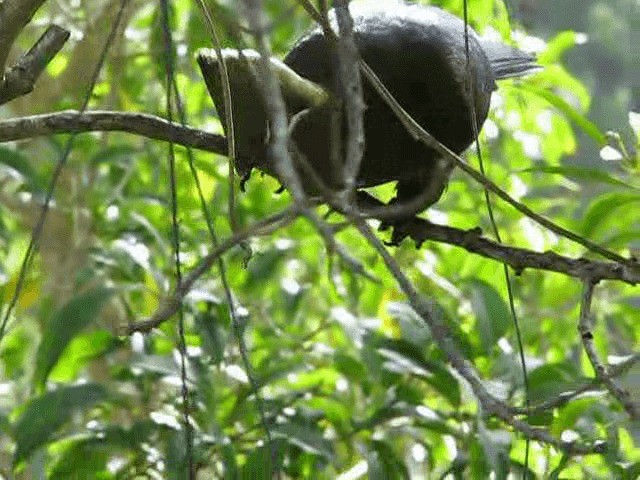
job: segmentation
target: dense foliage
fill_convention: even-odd
[[[189,456],[200,478],[270,478],[267,470],[277,464],[285,478],[500,478],[521,474],[529,433],[487,411],[469,384],[451,364],[373,246],[336,212],[327,216],[339,245],[363,267],[361,271],[330,247],[312,222],[302,216],[265,234],[251,229],[256,223],[287,208],[293,200],[274,179],[254,174],[243,193],[230,181],[227,157],[176,145],[175,159],[181,266],[184,277],[215,248],[190,165],[193,160],[218,245],[240,231],[253,233],[223,252],[224,270],[215,262],[182,299],[182,310],[149,332],[126,332],[164,306],[177,284],[171,209],[171,176],[167,143],[123,132],[98,132],[30,138],[0,145],[0,296],[3,316],[18,284],[23,284],[0,344],[0,476],[32,478],[188,478]],[[639,63],[615,47],[628,39],[640,14],[634,1],[524,2],[510,13],[500,0],[469,1],[470,23],[481,33],[499,35],[536,49],[544,70],[525,79],[502,83],[480,141],[488,176],[517,200],[564,227],[627,258],[640,250],[639,175],[640,113],[632,113]],[[527,267],[511,277],[528,371],[530,405],[553,404],[533,415],[512,416],[568,444],[606,445],[606,452],[577,456],[542,441],[532,441],[527,468],[540,478],[636,478],[640,471],[640,425],[595,372],[578,329],[585,278]],[[488,392],[512,406],[523,407],[526,395],[502,263],[445,243],[427,242],[418,249],[407,240],[389,251],[412,285],[450,329],[450,343],[476,370]],[[72,32],[71,39],[39,79],[33,92],[3,105],[3,119],[79,108],[120,5],[120,0],[82,0],[44,3],[18,39],[12,58],[32,46],[46,24],[55,22]],[[166,52],[160,9],[154,1],[129,1],[89,103],[89,109],[143,112],[166,117]],[[610,380],[637,400],[640,396],[640,367],[637,362],[640,333],[640,293],[631,283],[609,280],[595,286],[592,310],[594,349],[609,368],[627,360],[629,367]],[[218,134],[223,131],[194,59],[196,50],[213,44],[197,3],[177,0],[170,3],[176,78],[188,125]],[[550,250],[571,258],[601,259],[580,245],[555,235],[494,197],[494,212],[503,243],[539,252]],[[432,221],[465,230],[479,226],[488,237],[492,231],[481,185],[457,171],[441,201],[424,215]],[[270,20],[269,41],[280,58],[312,22],[299,1],[267,0],[263,3]],[[254,47],[238,1],[208,1],[223,46]],[[56,166],[70,141],[73,149],[59,178],[36,253],[22,283],[20,276],[23,257]],[[603,92],[601,69],[589,67],[604,56],[621,69],[610,101],[590,113],[594,95]],[[608,36],[589,37],[535,16],[547,11],[558,19],[571,16],[577,10],[583,31],[610,18]],[[193,451],[185,440],[183,389],[185,382],[193,428]],[[462,0],[432,1],[462,17]],[[183,318],[187,360],[183,373],[178,318]],[[527,36],[509,14],[524,20],[540,37]],[[393,193],[390,184],[375,191],[385,199]],[[471,150],[464,157],[475,167],[479,159]],[[569,53],[575,73],[564,65]]]

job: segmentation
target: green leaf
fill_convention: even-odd
[[[523,84],[519,87],[531,92],[547,101],[561,112],[595,141],[599,146],[606,145],[606,136],[601,132],[597,126],[574,108],[565,100],[555,93],[547,89],[534,86],[530,84]]]
[[[412,344],[403,340],[386,339],[378,345],[378,354],[385,359],[382,368],[396,373],[412,375],[423,379],[454,406],[458,406],[461,400],[459,384],[455,377],[450,373],[445,365],[431,360],[425,359],[423,354]]]
[[[323,397],[317,396],[310,399],[308,403],[309,407],[322,411],[325,419],[333,425],[338,431],[347,432],[351,427],[352,411],[350,410],[350,406],[339,400],[329,397]]]
[[[393,318],[397,320],[401,330],[403,338],[419,347],[423,347],[431,341],[431,333],[429,328],[421,318],[409,304],[405,302],[390,302],[387,307],[389,313]]]
[[[336,352],[334,359],[334,364],[337,370],[341,373],[348,379],[354,382],[358,382],[367,377],[366,369],[364,365],[352,356],[342,353]]]
[[[19,151],[1,146],[0,147],[0,165],[4,165],[16,173],[34,190],[39,191],[43,190],[43,185],[36,171],[32,167],[27,157]]]
[[[74,380],[78,375],[80,371],[89,361],[102,356],[111,350],[122,343],[110,333],[104,330],[97,330],[79,335],[71,341],[65,350],[60,360],[52,370],[49,377],[54,381],[62,382]]]
[[[46,381],[49,374],[58,361],[63,352],[71,340],[79,334],[83,329],[94,321],[107,301],[113,295],[113,290],[102,287],[97,287],[73,298],[53,314],[52,318],[48,321],[36,356],[36,366],[33,379],[35,385],[42,387]]]
[[[158,83],[166,87],[167,64],[168,60],[173,66],[174,71],[176,67],[176,56],[175,41],[171,42],[172,50],[168,52],[166,46],[167,41],[165,33],[165,28],[167,29],[167,34],[172,36],[176,26],[175,6],[173,2],[168,5],[169,25],[165,27],[164,22],[166,21],[162,13],[160,8],[156,8],[152,17],[151,34],[149,37],[149,50],[151,53]]]
[[[489,429],[482,423],[479,429],[478,440],[482,447],[486,461],[495,475],[496,479],[506,480],[509,470],[510,461],[509,454],[512,437],[508,431],[502,430],[493,430]]]
[[[406,479],[410,478],[409,472],[402,458],[396,454],[392,447],[388,443],[374,440],[372,443],[372,449],[369,453],[367,460],[368,464],[368,478],[371,480]]]
[[[85,384],[81,385],[61,387],[54,391],[46,393],[31,400],[26,406],[24,410],[15,423],[14,428],[14,438],[17,445],[12,464],[16,465],[30,456],[34,451],[42,446],[46,445],[55,432],[68,421],[72,414],[79,410],[86,410],[94,404],[103,400],[107,397],[107,392],[100,384]]]
[[[224,469],[223,472],[224,478],[228,478],[233,479],[239,478],[238,471],[238,467],[236,459],[236,453],[233,444],[230,442],[224,442],[220,445],[222,461]]]
[[[593,236],[603,222],[610,217],[617,215],[617,209],[636,203],[640,202],[640,194],[630,193],[612,193],[601,197],[591,205],[585,214],[583,222],[582,232],[584,236],[589,237]]]
[[[176,431],[174,430],[170,432],[168,440],[166,443],[166,464],[167,466],[165,476],[168,480],[181,480],[189,477],[189,460],[187,456],[187,452],[185,439],[185,435],[183,431]]]
[[[555,435],[559,435],[564,431],[568,429],[574,429],[575,426],[581,423],[581,418],[583,418],[592,407],[597,406],[602,399],[595,396],[592,397],[578,398],[574,400],[570,403],[560,408],[553,421],[552,432]]]
[[[239,478],[244,480],[269,479],[273,477],[268,472],[275,472],[280,469],[285,446],[284,440],[280,439],[273,439],[270,445],[264,445],[253,450],[249,455],[245,463],[241,468]],[[276,459],[272,458],[272,451],[276,453]]]
[[[530,398],[531,402],[541,402],[555,397],[560,394],[574,389],[581,385],[583,381],[574,365],[568,362],[543,365],[529,372]]]
[[[99,439],[92,437],[87,438],[75,439],[66,447],[64,451],[59,457],[50,471],[47,477],[50,480],[63,480],[71,478],[110,478],[107,463],[111,456],[109,446]]]
[[[274,435],[283,437],[287,442],[300,448],[304,451],[330,459],[334,456],[331,442],[324,438],[321,430],[311,425],[307,425],[291,422],[278,425],[273,428]]]
[[[571,180],[578,181],[587,181],[595,183],[601,183],[625,188],[637,190],[637,188],[630,184],[616,178],[610,175],[606,172],[600,169],[583,167],[583,166],[539,166],[521,170],[521,172],[538,172],[550,174],[561,175]]]
[[[212,363],[217,365],[223,361],[225,348],[229,336],[228,332],[222,325],[223,321],[219,312],[224,309],[219,305],[209,305],[206,311],[197,314],[195,319],[197,328],[201,339],[203,349],[210,357]]]
[[[621,480],[637,480],[640,476],[640,461],[626,465],[619,465],[620,469],[620,476]]]
[[[577,33],[574,31],[564,31],[556,34],[555,37],[548,42],[544,51],[537,57],[541,64],[547,64],[559,62],[564,53],[575,46]]]
[[[471,305],[476,317],[477,326],[483,350],[488,356],[495,347],[498,340],[503,337],[508,330],[511,324],[511,318],[509,308],[500,295],[492,286],[485,282],[478,280],[470,281],[472,287],[471,298]]]

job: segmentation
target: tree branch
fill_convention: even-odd
[[[9,52],[15,40],[24,27],[27,25],[35,13],[45,0],[22,0],[20,1],[6,1],[0,2],[0,72],[4,72]]]
[[[33,89],[36,81],[42,72],[64,45],[69,38],[70,32],[63,28],[56,25],[51,25],[28,52],[21,56],[17,63],[6,71],[0,89],[0,105],[4,104],[17,97],[30,93]]]
[[[91,111],[83,113],[69,110],[60,112],[16,118],[0,121],[0,142],[5,142],[55,134],[66,134],[99,131],[120,131],[140,135],[152,139],[170,142],[211,152],[226,155],[226,140],[223,136],[209,133],[190,127],[185,127],[150,114],[109,111]]]
[[[546,430],[534,427],[527,423],[514,417],[510,406],[496,398],[487,390],[472,364],[465,359],[454,342],[450,331],[431,302],[424,299],[413,286],[396,261],[373,233],[363,220],[355,217],[351,219],[362,235],[375,249],[382,258],[388,270],[393,276],[412,307],[429,328],[433,337],[451,365],[468,383],[486,415],[493,415],[531,439],[551,445],[569,455],[580,455],[602,453],[606,450],[606,442],[596,442],[592,444],[580,444],[576,442],[568,442],[555,438]]]
[[[580,279],[590,279],[595,282],[602,280],[617,280],[634,285],[640,283],[640,268],[614,262],[599,261],[582,258],[575,259],[560,255],[550,251],[540,253],[517,247],[512,247],[501,244],[481,236],[480,229],[463,230],[447,226],[434,224],[420,218],[414,218],[402,226],[408,231],[408,235],[420,244],[427,240],[459,246],[470,252],[508,264],[519,274],[526,268],[531,268],[556,272]]]
[[[584,286],[580,310],[580,315],[578,328],[582,341],[584,349],[595,372],[597,378],[609,391],[613,397],[617,399],[632,419],[636,420],[640,419],[640,403],[633,401],[629,392],[625,389],[617,385],[607,367],[600,358],[596,350],[594,343],[593,325],[592,318],[591,309],[594,287],[594,282],[588,279],[584,280]]]
[[[213,265],[225,252],[252,237],[271,233],[296,219],[298,215],[295,209],[288,209],[258,222],[250,228],[240,231],[221,243],[204,257],[183,279],[180,285],[176,286],[176,291],[147,319],[127,325],[124,333],[129,335],[135,332],[147,332],[157,327],[176,313],[180,305],[191,290],[197,280],[210,270]]]

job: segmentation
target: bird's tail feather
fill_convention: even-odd
[[[488,57],[494,74],[497,80],[523,76],[537,71],[542,67],[536,61],[536,57],[519,49],[496,42],[488,42],[484,41],[482,46]]]

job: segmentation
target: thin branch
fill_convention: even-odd
[[[581,304],[578,329],[582,340],[583,346],[591,364],[594,369],[597,379],[608,389],[612,396],[618,400],[625,410],[634,421],[640,419],[640,403],[633,401],[629,392],[625,389],[617,385],[607,367],[600,358],[596,350],[594,343],[593,323],[591,317],[591,310],[593,294],[595,284],[588,279],[584,281],[584,286]]]
[[[189,273],[185,275],[182,282],[177,287],[173,295],[166,299],[160,307],[149,318],[126,326],[124,333],[129,335],[135,332],[148,332],[157,327],[176,313],[187,294],[191,291],[196,281],[211,269],[214,263],[228,250],[254,236],[269,234],[293,221],[299,216],[295,209],[288,209],[257,222],[250,228],[238,232],[226,240],[222,242],[202,259]]]
[[[568,403],[573,399],[584,394],[601,390],[602,379],[596,378],[591,381],[584,384],[571,391],[564,392],[551,399],[539,404],[532,406],[528,409],[519,407],[510,407],[511,412],[516,415],[538,415],[546,412],[549,410],[560,407]],[[610,378],[617,378],[627,371],[634,365],[640,361],[640,354],[637,353],[630,356],[620,363],[610,364],[606,366]]]
[[[70,32],[63,28],[56,25],[51,25],[37,41],[31,49],[19,58],[15,65],[14,65],[6,71],[0,87],[0,105],[4,104],[13,99],[31,92],[33,89],[36,81],[42,72],[50,62],[57,54],[69,38]]]
[[[363,99],[362,85],[358,65],[359,55],[354,36],[353,27],[353,20],[349,12],[347,0],[335,0],[334,7],[340,36],[337,43],[337,49],[342,92],[342,97],[348,129],[345,148],[346,156],[343,175],[346,195],[352,195],[355,190],[356,182],[364,152],[365,143],[364,124],[363,117],[365,106]]]
[[[472,365],[463,357],[453,340],[449,329],[439,317],[437,310],[417,292],[398,264],[380,241],[362,219],[353,217],[352,220],[360,232],[375,249],[382,258],[388,270],[394,277],[413,308],[429,327],[433,337],[451,365],[469,384],[484,412],[488,415],[494,415],[529,438],[544,443],[551,445],[569,455],[581,455],[603,453],[606,449],[606,442],[597,442],[591,445],[563,441],[552,436],[545,430],[533,427],[527,423],[514,417],[508,405],[492,396],[485,387]]]
[[[179,125],[150,114],[113,111],[97,111],[81,112],[69,110],[59,112],[16,118],[0,121],[0,142],[20,140],[56,134],[70,134],[101,131],[119,131],[143,136],[152,139],[170,142],[211,152],[226,155],[226,140],[223,136],[209,133],[198,129]]]

